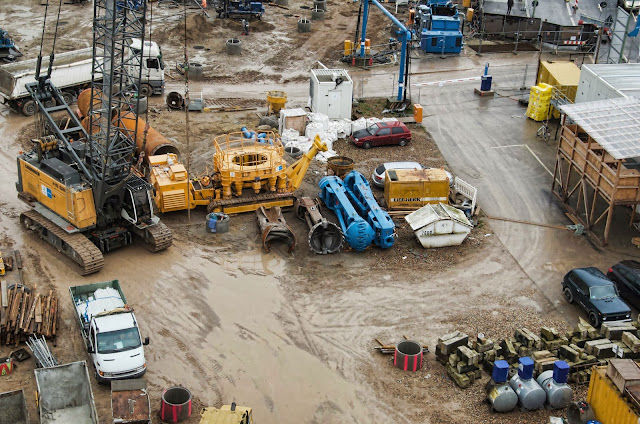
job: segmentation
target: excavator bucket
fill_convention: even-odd
[[[269,253],[272,240],[280,240],[286,243],[289,247],[288,252],[292,252],[295,246],[296,242],[295,236],[291,229],[287,224],[282,214],[281,208],[277,206],[267,209],[262,205],[256,212],[262,240],[265,250]]]
[[[335,253],[341,250],[344,241],[344,237],[339,227],[322,216],[320,212],[319,203],[308,197],[302,197],[296,202],[295,207],[296,212],[299,218],[307,222],[310,229],[308,237],[308,242],[311,250],[317,254],[324,254]]]

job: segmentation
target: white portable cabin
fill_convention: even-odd
[[[331,119],[351,119],[351,113],[353,94],[353,82],[346,70],[340,69],[311,69],[309,106],[313,112],[326,114]]]
[[[640,63],[628,63],[626,64],[583,64],[581,68],[580,77],[575,100],[576,103],[624,97],[635,97],[640,98]]]
[[[406,221],[411,227],[419,241],[424,248],[429,248],[460,245],[468,235],[473,227],[470,222],[462,211],[446,204],[441,203],[436,205],[432,204],[428,204],[405,217]]]

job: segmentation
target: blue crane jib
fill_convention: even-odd
[[[375,232],[373,243],[382,248],[388,248],[393,246],[394,242],[395,225],[386,211],[382,210],[376,201],[374,197],[369,184],[365,177],[360,173],[356,171],[352,171],[344,177],[344,183],[348,196],[359,215],[368,221]]]
[[[347,190],[339,177],[333,176],[326,176],[320,180],[319,185],[321,190],[320,197],[324,204],[336,214],[346,241],[350,247],[357,251],[362,251],[368,247],[374,239],[375,233],[371,226],[364,218],[360,216],[351,203],[347,195]]]

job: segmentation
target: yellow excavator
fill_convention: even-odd
[[[219,409],[211,407],[202,409],[200,424],[253,424],[252,413],[251,407],[237,406],[234,401],[231,405],[224,405]]]
[[[189,178],[185,167],[173,153],[149,156],[150,175],[149,180],[154,189],[154,199],[158,210],[162,213],[190,209],[200,205],[207,206],[208,212],[240,213],[254,211],[263,206],[267,209],[276,206],[282,207],[293,206],[295,199],[294,192],[298,189],[311,162],[318,152],[328,151],[327,146],[317,135],[308,152],[289,167],[283,158],[284,149],[278,136],[271,132],[257,134],[244,132],[225,134],[214,139],[214,173],[196,178]]]

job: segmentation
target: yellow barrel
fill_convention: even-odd
[[[470,7],[469,7],[466,12],[466,19],[469,23],[473,18],[474,12],[474,9]]]
[[[469,8],[471,4],[471,0],[463,0],[462,5],[465,8]]]
[[[368,55],[370,54],[371,48],[371,40],[367,38],[366,40],[365,38],[365,54]]]
[[[345,40],[344,43],[344,56],[350,56],[352,53],[352,41],[350,40]]]

